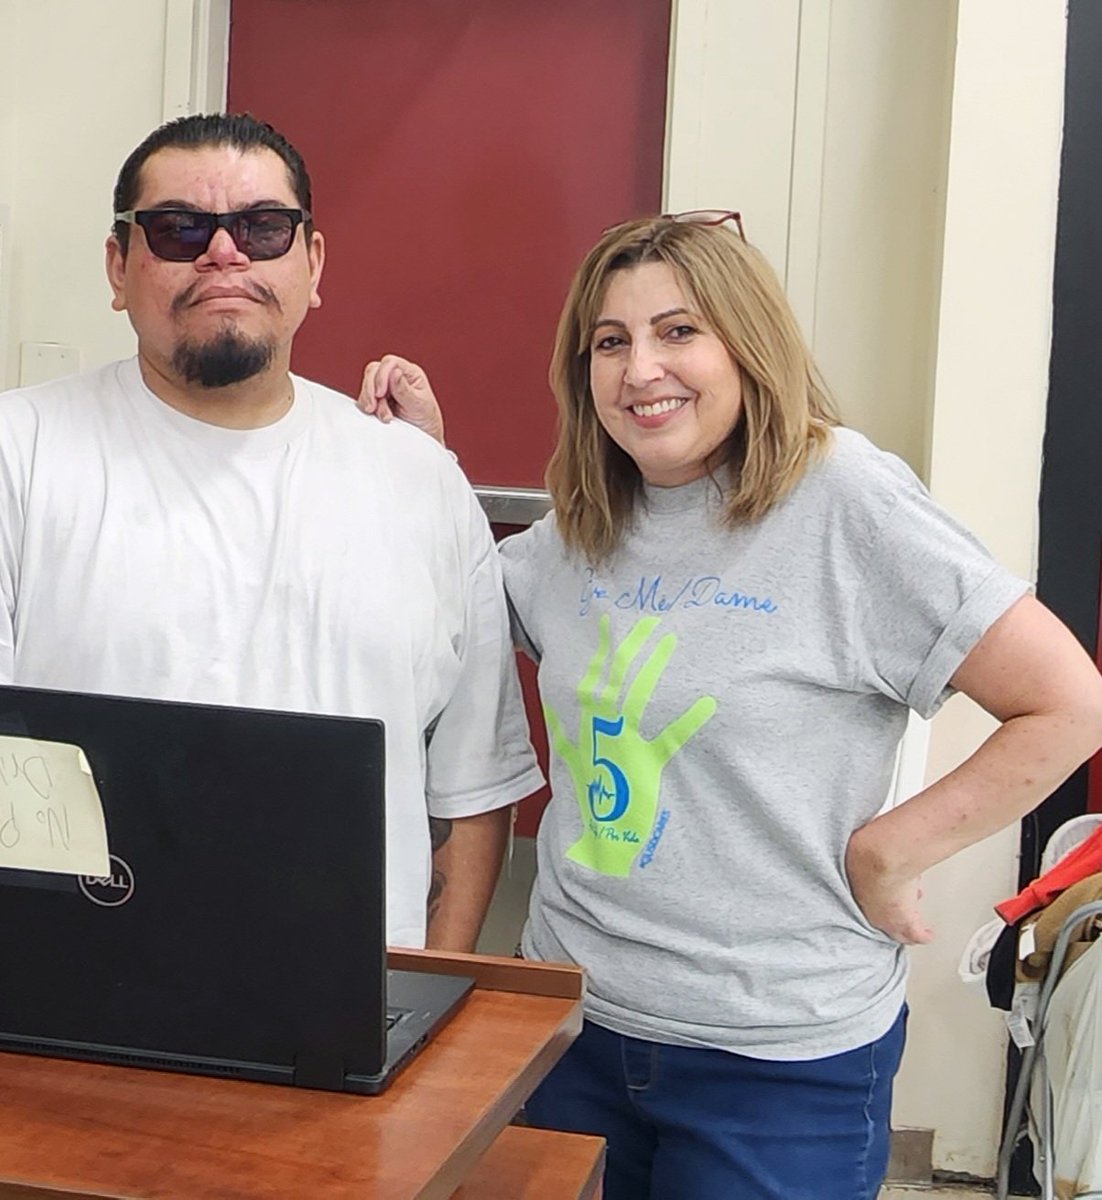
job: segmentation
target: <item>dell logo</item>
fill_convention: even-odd
[[[107,907],[116,907],[125,903],[132,897],[134,890],[134,877],[131,869],[124,859],[115,855],[110,855],[110,874],[106,876],[78,876],[78,886],[86,898],[97,905]]]

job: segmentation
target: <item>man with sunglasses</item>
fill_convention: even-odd
[[[347,398],[289,373],[292,339],[309,309],[318,306],[325,242],[312,225],[309,175],[299,154],[276,130],[248,116],[184,117],[153,132],[126,160],[118,180],[106,261],[115,310],[126,312],[138,337],[137,358],[0,397],[0,683],[377,717],[387,726],[388,939],[396,944],[472,950],[497,876],[512,805],[541,783],[523,724],[496,552],[476,498],[454,463],[432,440],[409,428],[364,421]]]

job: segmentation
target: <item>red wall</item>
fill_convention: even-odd
[[[302,150],[313,179],[317,225],[327,237],[329,258],[322,289],[324,308],[307,322],[296,344],[296,370],[347,391],[356,389],[365,359],[393,350],[428,367],[449,417],[449,438],[472,482],[538,487],[553,440],[554,413],[546,383],[546,369],[559,308],[574,267],[604,227],[627,217],[657,210],[660,204],[670,0],[233,0],[228,104],[270,120]]]
[[[364,361],[393,350],[427,367],[447,413],[449,441],[472,482],[539,487],[553,441],[554,411],[545,376],[557,317],[570,277],[584,253],[606,226],[660,206],[671,0],[233,0],[228,107],[253,112],[284,132],[305,156],[313,181],[315,222],[328,240],[322,310],[310,317],[295,343],[295,370],[346,391],[356,391]],[[546,742],[531,669],[522,672],[532,734],[546,765]],[[517,831],[531,836],[546,798],[542,793],[523,805]]]

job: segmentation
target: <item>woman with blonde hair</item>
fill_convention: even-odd
[[[1027,813],[1102,744],[1102,679],[1072,634],[932,499],[904,463],[841,426],[773,271],[743,237],[737,213],[709,213],[631,221],[607,231],[581,264],[562,313],[550,371],[561,423],[547,478],[554,512],[500,546],[516,641],[535,661],[550,740],[552,797],[538,833],[538,873],[522,944],[526,957],[582,963],[589,975],[585,1030],[526,1106],[531,1122],[608,1138],[607,1200],[874,1200],[887,1166],[891,1086],[903,1047],[905,945],[932,939],[918,907],[921,872]],[[902,805],[881,813],[909,709],[929,718],[955,689],[970,695],[1001,723],[967,761]],[[367,367],[360,404],[388,419],[393,412],[442,434],[438,409],[422,370],[391,355]]]

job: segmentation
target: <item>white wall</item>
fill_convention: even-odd
[[[1064,0],[962,0],[958,27],[931,451],[931,486],[935,497],[975,530],[1003,562],[1029,579],[1035,575],[1039,483],[1050,344],[1052,279],[1062,117],[1066,18]],[[900,1085],[899,1119],[937,1128],[936,1159],[948,1169],[991,1175],[1001,1109],[988,1101],[993,1094],[1001,1099],[1005,1040],[1002,1023],[980,994],[963,995],[952,977],[961,935],[989,919],[991,904],[1017,890],[1017,827],[939,867],[928,879],[928,914],[941,935],[938,943],[914,954],[912,1045]],[[939,775],[957,764],[989,729],[991,722],[971,704],[955,699],[935,723],[931,770]]]
[[[929,417],[933,394],[937,308],[952,77],[952,48],[957,6],[955,0],[835,0],[818,8],[830,10],[827,83],[823,111],[824,139],[817,243],[808,247],[818,258],[811,340],[817,359],[839,400],[846,423],[862,430],[878,445],[902,455],[923,478],[928,470]]]
[[[8,196],[13,222],[11,342],[56,342],[78,347],[84,367],[133,353],[134,343],[126,317],[111,312],[103,265],[103,243],[110,227],[111,193],[118,168],[128,152],[161,119],[165,6],[160,0],[17,0],[6,7],[14,13],[15,34],[10,43],[17,64],[10,87],[15,96],[14,145]],[[19,357],[13,348],[6,365],[6,383],[18,383]]]
[[[788,207],[794,133],[794,112],[800,0],[676,0],[668,91],[664,211],[684,211],[701,208],[740,209],[750,240],[760,247],[783,278],[787,261]]]
[[[20,346],[25,343],[59,343],[77,348],[83,369],[134,353],[135,342],[126,317],[112,312],[103,263],[103,245],[111,224],[111,196],[117,172],[127,154],[165,117],[183,113],[206,88],[219,89],[201,56],[193,54],[193,37],[209,37],[216,46],[225,46],[224,5],[203,0],[0,0],[0,208],[10,212],[11,227],[3,269],[12,300],[0,334],[0,384],[13,387],[19,382]]]
[[[708,206],[741,209],[750,239],[763,250],[781,276],[806,334],[839,401],[846,420],[926,474],[948,134],[955,0],[680,0],[675,4],[664,202],[673,211]]]
[[[18,14],[16,0],[0,0],[0,388],[7,381],[6,364],[16,343],[10,316],[12,215],[11,210],[15,176],[15,144],[17,113],[16,95],[17,31]]]

